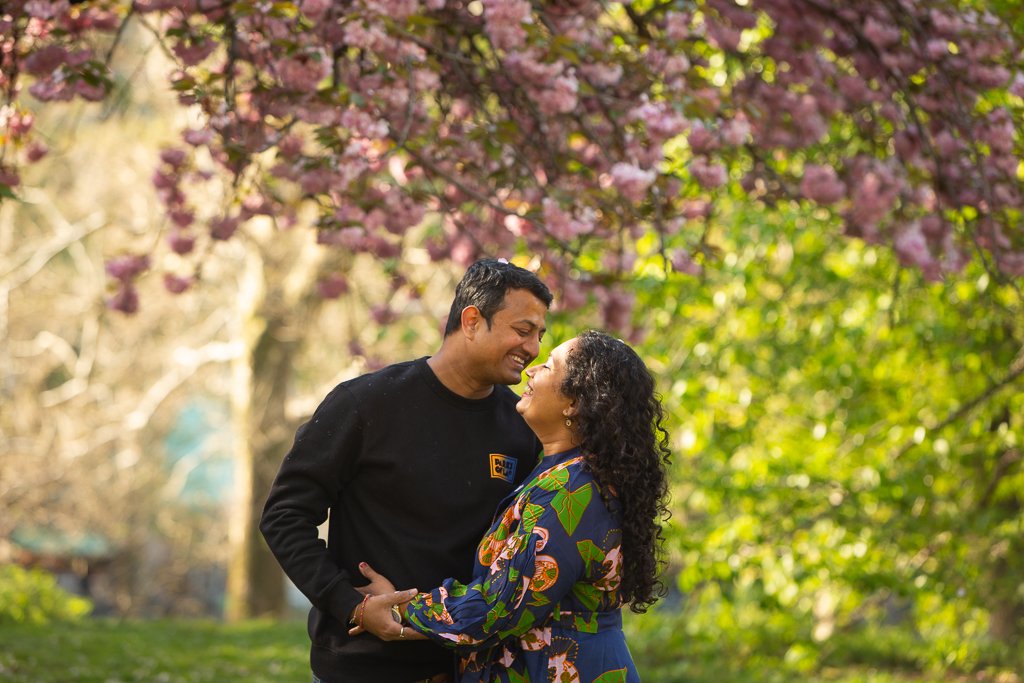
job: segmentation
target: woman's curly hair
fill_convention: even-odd
[[[623,572],[620,590],[623,600],[634,612],[643,613],[665,592],[660,580],[662,532],[660,521],[669,515],[666,505],[668,487],[666,470],[670,460],[667,431],[662,424],[664,414],[652,377],[643,361],[627,344],[601,332],[588,331],[581,334],[567,356],[566,376],[561,387],[562,394],[576,401],[578,413],[573,417],[573,430],[579,440],[588,467],[605,495],[609,493],[620,500],[623,508],[622,531]]]

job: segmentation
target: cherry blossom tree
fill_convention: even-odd
[[[351,263],[373,257],[389,272],[391,292],[408,301],[419,290],[407,280],[411,251],[462,267],[481,255],[530,254],[565,310],[596,302],[606,327],[633,332],[634,278],[690,278],[714,266],[725,248],[718,221],[739,201],[767,211],[800,202],[818,219],[805,228],[889,247],[906,267],[929,281],[953,276],[971,260],[981,265],[990,279],[1016,287],[1024,273],[1024,235],[1020,229],[1024,97],[1020,21],[1004,3],[903,0],[851,4],[840,0],[636,0],[628,4],[571,0],[304,0],[297,2],[261,0],[7,0],[0,9],[0,201],[15,201],[28,190],[21,181],[57,137],[36,126],[37,114],[71,100],[117,102],[126,88],[114,58],[137,46],[130,33],[147,31],[172,63],[168,79],[186,120],[177,143],[165,147],[150,177],[168,218],[149,245],[107,255],[107,306],[128,314],[139,310],[142,277],[156,280],[176,295],[209,283],[216,255],[254,248],[271,287],[239,302],[244,328],[235,416],[259,451],[238,455],[248,476],[233,531],[232,600],[256,614],[249,578],[260,566],[252,516],[288,431],[280,412],[295,349],[290,334],[319,304],[351,291]],[[301,287],[286,289],[296,235],[283,233],[311,225],[316,232],[320,255],[302,254]],[[373,320],[384,325],[396,315],[385,297],[374,299]]]
[[[10,0],[0,15],[0,90],[3,94],[0,190],[8,199],[18,193],[19,171],[48,152],[33,128],[33,110],[71,99],[102,100],[118,88],[108,64],[127,26],[151,31],[176,64],[169,82],[191,119],[178,144],[166,149],[153,175],[172,226],[163,247],[191,260],[192,272],[162,274],[166,288],[177,293],[194,286],[211,246],[231,238],[255,216],[272,215],[282,228],[294,224],[301,203],[315,205],[318,240],[328,250],[393,258],[409,245],[412,233],[424,240],[431,257],[466,264],[483,253],[533,252],[566,309],[596,297],[609,327],[628,328],[633,298],[623,284],[640,271],[692,276],[714,261],[714,216],[724,198],[741,198],[771,207],[779,202],[805,201],[821,207],[821,228],[893,248],[902,262],[932,281],[957,272],[973,258],[1003,282],[1024,277],[1024,237],[1021,233],[1021,119],[1024,106],[1021,39],[1007,11],[940,0],[847,3],[840,0],[638,0],[625,4],[575,0],[380,0],[273,2],[266,0],[92,0],[87,2]],[[126,253],[110,261],[111,307],[129,313],[139,306],[135,282],[152,267],[151,253]],[[199,200],[211,175],[226,174],[229,189],[216,206]],[[329,295],[344,286],[343,274],[322,278],[318,288]]]

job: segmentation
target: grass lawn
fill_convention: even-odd
[[[255,621],[229,625],[213,621],[138,621],[86,620],[76,624],[55,624],[40,626],[0,624],[0,681],[7,683],[135,683],[279,683],[283,681],[309,682],[308,643],[304,623]]]
[[[309,683],[308,644],[304,622],[251,621],[238,624],[185,620],[124,621],[88,619],[76,624],[58,623],[42,626],[0,624],[0,682],[18,683]],[[829,669],[804,676],[780,670],[768,662],[745,671],[729,665],[726,653],[698,652],[654,652],[658,647],[651,642],[632,648],[645,683],[795,683],[806,681],[829,683],[937,683],[964,682],[1020,683],[1013,674],[960,676],[922,673],[861,666]]]

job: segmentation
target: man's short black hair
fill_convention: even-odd
[[[550,308],[553,297],[546,285],[533,273],[501,259],[481,259],[471,265],[456,288],[454,298],[444,333],[446,337],[460,328],[462,311],[468,306],[474,306],[478,309],[490,328],[493,316],[503,307],[506,294],[510,289],[525,289]]]

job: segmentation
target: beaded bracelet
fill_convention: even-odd
[[[371,596],[371,594],[366,594],[363,599],[362,603],[360,604],[359,611],[357,619],[357,624],[359,628],[363,628],[363,619],[365,610],[365,606],[367,602]]]

